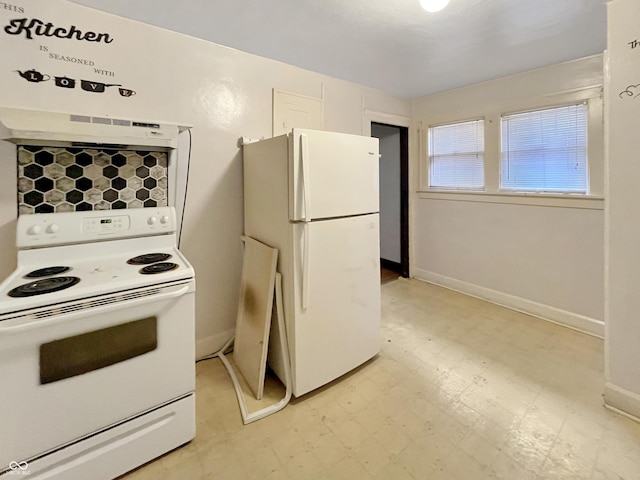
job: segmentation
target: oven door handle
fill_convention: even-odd
[[[90,315],[96,315],[107,311],[140,306],[148,303],[167,300],[181,296],[187,293],[190,287],[189,283],[176,290],[125,301],[98,306],[90,306]],[[4,327],[0,324],[0,335],[16,333],[20,333],[45,327],[72,320],[75,316],[86,315],[88,310],[84,309],[79,309],[72,312],[58,314],[42,320],[32,319],[26,323],[12,326]],[[89,304],[96,300],[84,300]],[[53,311],[61,308],[59,307],[52,307]]]

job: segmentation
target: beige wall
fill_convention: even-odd
[[[26,39],[24,35],[0,35],[0,57],[4,67],[0,73],[0,106],[36,109],[172,123],[192,126],[191,168],[182,245],[182,249],[196,269],[197,283],[196,303],[198,355],[215,351],[233,333],[241,264],[241,246],[243,199],[240,136],[270,137],[272,129],[272,88],[325,99],[325,130],[359,134],[364,132],[363,113],[367,111],[409,117],[409,102],[360,86],[154,27],[127,20],[60,0],[16,0],[11,3],[24,9],[24,14],[0,9],[0,23],[6,25],[13,18],[37,18],[55,25],[109,33],[114,41],[108,44],[46,37]],[[16,210],[15,161],[6,146],[0,148],[0,274],[3,278],[13,270],[16,255],[14,244]],[[120,97],[115,90],[99,94],[55,87],[53,82],[28,83],[12,70],[32,68],[48,74],[120,84],[138,92],[133,98]],[[50,58],[50,53],[91,60],[95,65],[91,66]],[[114,72],[108,76],[95,69]]]
[[[604,227],[603,200],[604,157],[601,96],[603,79],[602,56],[598,55],[419,99],[413,101],[414,128],[420,128],[419,145],[414,144],[413,165],[415,194],[413,199],[412,273],[417,277],[447,286],[599,335],[603,335],[604,305],[603,291],[604,281],[603,250]],[[560,105],[583,100],[589,102],[591,112],[589,153],[591,189],[589,198],[545,195],[506,195],[499,192],[499,126],[502,113]],[[475,118],[485,118],[485,192],[469,193],[435,191],[428,188],[426,142],[426,131],[430,125]]]

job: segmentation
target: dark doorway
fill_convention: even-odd
[[[394,272],[404,277],[409,277],[408,193],[408,128],[404,127],[372,122],[371,127],[371,136],[379,139],[380,145],[380,242],[381,267]]]

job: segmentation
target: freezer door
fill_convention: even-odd
[[[379,212],[379,174],[378,139],[360,136],[312,130],[294,129],[290,136],[289,177],[289,219],[295,221],[304,221]]]
[[[323,385],[346,373],[379,353],[380,307],[380,291],[378,214],[290,225],[295,243],[294,282],[285,282],[285,287],[293,288],[291,315],[286,321],[293,324],[288,331],[292,345],[293,382],[294,394],[299,396]]]

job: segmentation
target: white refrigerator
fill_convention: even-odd
[[[285,319],[292,371],[292,391],[295,396],[300,396],[332,381],[375,356],[380,350],[380,313],[378,140],[374,138],[305,129],[293,129],[292,133],[245,145],[243,149],[245,234],[278,249],[278,270],[282,276]],[[283,360],[276,342],[279,334],[276,322],[272,322],[268,364],[284,382]]]

